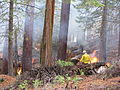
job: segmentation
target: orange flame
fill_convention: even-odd
[[[32,64],[36,61],[34,60],[36,59],[32,58]]]
[[[110,67],[112,65],[108,62],[107,61],[106,66]]]
[[[94,56],[95,57],[91,58],[91,63],[95,63],[99,62],[98,58]]]
[[[22,67],[18,67],[17,72],[17,73],[19,76],[22,72]]]
[[[95,49],[91,55],[91,63],[95,63],[99,62],[99,60],[96,56],[96,51]]]

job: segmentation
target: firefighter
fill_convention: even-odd
[[[89,64],[91,59],[89,54],[87,54],[87,53],[84,49],[83,53],[85,54],[83,54],[81,60],[80,58],[80,62],[83,62],[85,64]]]

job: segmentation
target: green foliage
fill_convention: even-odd
[[[75,64],[71,62],[67,62],[62,60],[58,60],[58,61],[55,62],[62,67],[67,66],[73,66]]]
[[[103,7],[104,5],[99,2],[97,1],[99,0],[87,0],[85,4],[91,6],[99,7]]]
[[[11,87],[9,90],[13,90]]]
[[[68,81],[76,82],[82,80],[83,80],[83,78],[79,78],[75,76],[76,77],[71,77],[67,75],[63,76],[59,75],[57,76],[56,76],[53,82],[56,83],[61,83],[70,82]]]
[[[66,78],[66,82],[68,82],[72,80],[73,79],[69,76],[68,75],[67,73],[65,77]]]
[[[84,70],[80,69],[82,70],[79,69],[80,75],[85,75],[85,74]]]
[[[38,88],[38,87],[43,85],[43,81],[39,80],[34,80],[33,83],[34,88]]]
[[[0,78],[0,83],[4,81],[4,79],[2,78]]]
[[[57,76],[56,76],[53,82],[56,83],[64,83],[65,82],[65,78],[63,76],[59,75]]]
[[[75,76],[75,77],[72,78],[72,81],[75,82],[82,80],[83,80],[83,78],[79,78]]]
[[[27,90],[28,82],[27,80],[23,80],[25,81],[19,85],[19,88],[22,89],[26,89]]]
[[[13,90],[11,87],[10,90]]]
[[[80,9],[81,8],[82,9],[86,9],[84,8],[89,9],[91,7],[103,7],[105,5],[101,3],[97,0],[81,0],[81,2],[79,2],[76,6],[75,4],[75,8]]]

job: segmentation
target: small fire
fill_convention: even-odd
[[[34,60],[36,59],[32,58],[32,64],[36,61]]]
[[[17,73],[19,76],[22,72],[22,67],[18,67],[17,72]]]
[[[91,63],[95,63],[99,62],[98,58],[94,56],[95,57],[91,58]]]
[[[91,55],[91,63],[95,63],[99,62],[99,60],[96,56],[96,51],[98,50],[94,50],[92,54]]]
[[[106,64],[107,67],[110,67],[111,65],[108,61]]]

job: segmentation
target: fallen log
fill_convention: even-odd
[[[99,72],[100,74],[100,70],[98,71],[99,68],[103,66],[104,68],[106,64],[106,62],[98,62],[89,64],[85,64],[81,62],[80,62],[78,58],[80,57],[78,56],[77,56],[71,59],[72,64],[73,62],[76,66],[76,68],[74,69],[78,70],[77,73],[80,74],[80,70],[82,70],[82,73],[83,71],[86,75],[97,74]]]

